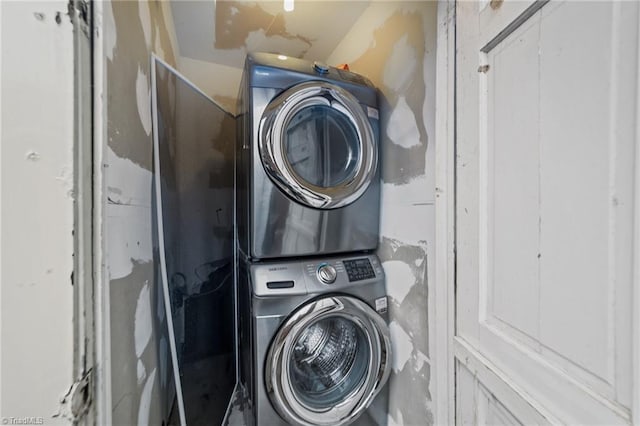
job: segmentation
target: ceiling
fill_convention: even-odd
[[[180,55],[187,58],[238,68],[242,68],[246,53],[258,51],[277,53],[312,60],[326,60],[370,3],[369,1],[306,1],[296,0],[294,12],[283,11],[283,1],[195,1],[173,0],[171,5]]]

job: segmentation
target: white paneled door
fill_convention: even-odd
[[[640,3],[636,2],[534,2],[494,0],[456,3],[456,327],[454,349],[456,364],[456,419],[459,424],[539,424],[554,423],[614,425],[640,422],[633,377],[638,377],[637,317],[639,247],[638,174],[638,63]]]

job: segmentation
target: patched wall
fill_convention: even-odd
[[[387,287],[390,299],[390,327],[394,356],[390,381],[389,424],[426,425],[433,423],[432,400],[430,391],[431,361],[429,346],[429,284],[433,269],[434,229],[434,159],[436,40],[436,2],[377,2],[370,5],[328,59],[331,64],[348,63],[351,70],[369,77],[381,91],[382,190],[381,215],[381,238],[378,253],[387,276]]]
[[[172,396],[171,365],[166,320],[159,274],[155,214],[152,193],[152,135],[150,54],[154,53],[174,66],[177,54],[173,25],[168,5],[162,2],[110,1],[102,4],[102,46],[104,50],[104,85],[102,92],[104,102],[107,144],[103,167],[107,197],[105,225],[108,283],[106,288],[108,304],[107,312],[110,334],[106,338],[110,345],[109,353],[110,361],[106,368],[111,391],[111,413],[110,420],[112,424],[162,424],[170,409]]]
[[[378,252],[387,275],[387,286],[390,299],[390,328],[394,354],[390,384],[389,425],[427,425],[433,423],[431,387],[431,358],[429,348],[429,284],[432,280],[435,239],[435,182],[434,157],[436,44],[437,2],[394,2],[371,2],[328,57],[310,57],[306,52],[296,53],[294,49],[281,48],[269,51],[324,61],[332,65],[347,63],[351,70],[369,77],[380,90],[382,165],[381,237]],[[332,10],[341,10],[342,2],[330,2]],[[249,36],[242,48],[249,50]],[[231,417],[240,419],[235,409]],[[285,22],[296,22],[294,16]],[[285,27],[290,34],[293,27]]]
[[[369,1],[296,1],[293,12],[284,12],[282,1],[208,1],[180,1],[171,3],[181,55],[178,59],[178,69],[224,108],[233,113],[243,65],[247,52],[274,52],[310,60],[322,60],[327,58],[367,7]],[[338,7],[341,13],[335,13]]]

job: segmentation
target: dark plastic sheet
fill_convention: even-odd
[[[165,293],[174,343],[173,356],[177,359],[178,373],[175,377],[180,423],[192,424],[222,424],[236,384],[235,293],[233,229],[234,205],[234,160],[235,122],[233,117],[223,110],[167,65],[154,57],[155,88],[154,105],[155,174],[161,256],[164,260]]]

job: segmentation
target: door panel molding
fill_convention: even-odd
[[[456,336],[453,341],[454,355],[457,362],[467,368],[475,377],[478,382],[483,383],[498,400],[521,421],[525,423],[538,425],[547,424],[559,425],[563,423],[546,410],[534,398],[521,388],[502,371],[463,338]]]
[[[628,409],[604,397],[586,385],[551,363],[540,355],[495,328],[493,332],[500,336],[501,340],[496,340],[495,352],[509,352],[511,364],[521,368],[520,371],[497,365],[489,360],[493,355],[484,353],[476,346],[466,341],[463,336],[455,336],[454,350],[457,358],[460,359],[458,346],[462,343],[475,354],[477,362],[487,362],[487,368],[494,370],[501,369],[509,384],[516,389],[521,389],[520,393],[528,396],[533,401],[538,401],[531,406],[543,406],[555,409],[553,415],[560,419],[562,423],[590,422],[597,424],[616,424],[630,422],[631,414]],[[580,412],[571,411],[579,408]],[[544,417],[553,417],[549,414]],[[526,369],[526,374],[521,373]],[[581,416],[576,418],[576,413]]]
[[[495,66],[501,52],[524,48],[520,45],[512,49],[508,44],[515,44],[513,40],[505,38],[506,46],[498,47],[486,56],[491,71],[480,75],[480,137],[479,142],[480,202],[480,310],[479,315],[481,323],[491,324],[525,344],[530,344],[532,349],[548,357],[550,361],[580,377],[589,385],[609,398],[628,393],[623,382],[629,378],[623,374],[615,376],[617,366],[629,364],[623,355],[630,351],[615,351],[615,337],[619,342],[630,332],[625,325],[625,310],[621,309],[628,296],[625,288],[618,288],[618,297],[614,288],[620,271],[630,270],[624,235],[630,235],[628,213],[614,202],[608,206],[608,237],[608,251],[601,258],[608,258],[607,283],[608,310],[602,310],[603,323],[607,323],[607,342],[602,349],[607,355],[606,365],[602,364],[601,373],[597,374],[544,341],[539,324],[534,324],[528,332],[496,314],[494,301],[498,285],[493,268],[497,265],[506,265],[510,269],[526,270],[528,266],[496,260],[495,229],[495,184],[506,180],[495,179],[496,168],[494,157],[499,150],[509,149],[510,138],[526,139],[526,145],[511,148],[510,157],[520,154],[528,157],[522,162],[536,167],[528,171],[535,176],[541,167],[540,151],[545,148],[538,143],[539,134],[521,135],[515,134],[507,135],[506,142],[497,148],[498,141],[506,138],[497,136],[493,125],[502,121],[521,121],[520,108],[513,108],[512,116],[506,118],[494,117],[495,109],[492,87],[499,88],[495,82],[502,67]],[[627,145],[619,146],[616,133],[630,117],[624,115],[624,108],[617,108],[619,74],[624,74],[616,69],[620,48],[617,41],[621,38],[620,9],[618,4],[612,8],[610,25],[614,29],[611,35],[610,51],[613,58],[609,78],[612,89],[608,100],[611,105],[608,119],[610,131],[606,154],[609,158],[609,177],[607,198],[613,200],[633,199],[630,188],[632,164],[628,161],[631,157]],[[512,297],[526,297],[528,301],[522,300],[521,309],[533,310],[529,316],[539,315],[538,288],[541,284],[540,266],[530,262],[529,266],[532,283],[529,287],[531,294],[526,293],[527,288],[512,289],[504,304],[513,305]],[[530,206],[526,206],[526,199],[519,199],[518,194],[525,192],[521,185],[515,187],[509,198],[509,205],[504,211],[513,214],[513,208],[520,214],[535,210],[541,204],[539,189],[540,177],[533,182],[533,199]],[[518,37],[521,45],[526,33],[532,35],[534,41],[539,40],[541,14],[531,17],[533,22],[522,26],[512,35]],[[518,257],[534,259],[536,246],[540,246],[540,235],[538,230],[537,235],[531,235],[532,244],[519,244],[535,251]],[[529,226],[519,230],[518,238],[522,239],[525,233],[538,227],[538,218],[533,216]],[[532,78],[528,86],[535,86],[531,98],[540,98],[539,78]],[[540,122],[540,113],[535,111],[526,111],[527,120]],[[524,151],[523,147],[531,146],[537,148],[531,152]],[[502,289],[508,290],[514,284],[507,282]],[[614,315],[613,306],[623,315]],[[537,45],[532,45],[533,50],[537,57]],[[526,72],[526,67],[517,66],[520,71]],[[547,16],[553,12],[553,8],[546,11]],[[501,220],[500,225],[504,227],[505,220]],[[522,206],[528,208],[521,213]],[[509,231],[508,238],[514,233]],[[513,252],[506,255],[513,257]]]
[[[437,36],[436,104],[435,157],[435,186],[435,279],[430,288],[429,309],[431,313],[429,320],[435,332],[430,333],[431,345],[434,349],[434,368],[433,369],[434,425],[452,425],[455,420],[455,360],[453,354],[453,343],[455,319],[455,119],[455,0],[438,1],[437,12],[438,31]]]
[[[542,8],[542,7],[551,0],[538,0],[530,3],[524,2],[519,2],[514,6],[521,8],[526,7],[516,18],[508,23],[505,28],[500,30],[497,34],[493,35],[496,30],[496,24],[483,26],[483,38],[494,36],[480,49],[482,53],[487,53],[499,44]],[[510,11],[502,14],[501,19],[496,21],[504,25],[503,20],[508,20],[511,15],[515,12]],[[482,14],[488,15],[490,11],[487,11]]]
[[[633,259],[635,259],[633,270],[632,309],[632,334],[633,338],[632,347],[632,362],[633,368],[631,380],[632,380],[632,420],[634,424],[640,424],[640,259],[640,225],[640,120],[636,119],[635,134],[635,171],[634,186],[635,190],[634,217],[633,248]],[[636,94],[635,111],[636,117],[640,110],[640,30],[637,30],[636,67],[637,72],[635,77],[636,89]],[[640,23],[640,8],[638,8],[636,20]]]
[[[577,422],[570,413],[550,412],[546,407],[588,407],[583,416],[595,424],[614,424],[631,421],[631,415],[628,410],[594,392],[564,372],[547,363],[535,353],[527,351],[526,347],[518,346],[521,353],[521,365],[531,367],[527,361],[529,357],[536,359],[537,365],[531,376],[538,378],[534,382],[518,380],[515,372],[501,369],[462,337],[456,336],[454,340],[454,355],[457,361],[463,364],[511,411],[524,423],[547,424],[568,424]],[[530,391],[534,387],[552,387],[561,395],[561,399],[555,399],[551,405],[544,396]],[[583,400],[576,401],[573,397],[576,387],[586,396]],[[558,376],[563,381],[557,381]],[[519,345],[515,342],[510,343],[514,345]]]
[[[638,330],[638,263],[638,134],[638,82],[640,38],[638,4],[553,2],[541,1],[518,4],[496,1],[482,5],[457,3],[456,86],[456,333],[453,356],[476,376],[475,392],[483,386],[521,421],[613,424],[628,424],[639,405],[640,385],[631,385],[630,375],[639,380]],[[525,399],[535,414],[503,399]],[[472,416],[480,416],[482,410],[495,410],[478,405]],[[464,409],[456,414],[469,415]]]

